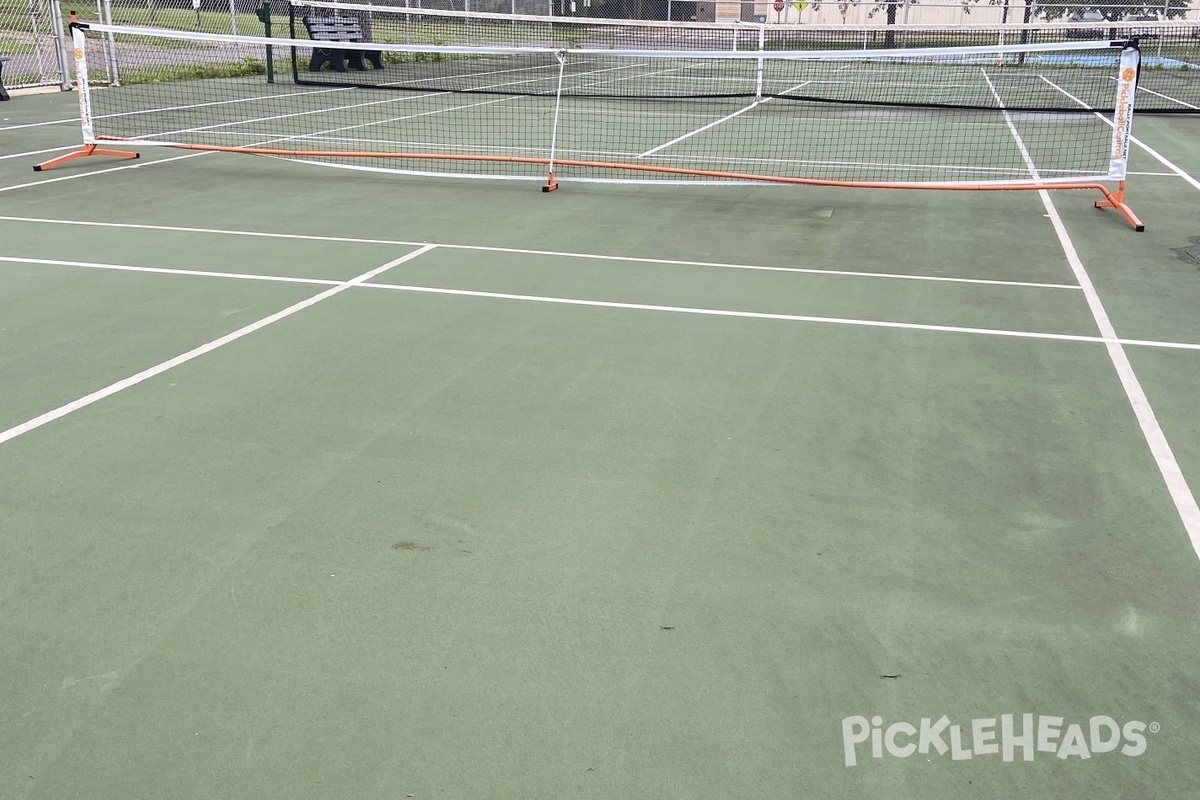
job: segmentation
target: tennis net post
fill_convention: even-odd
[[[100,147],[95,136],[91,108],[92,99],[88,77],[86,50],[87,45],[83,27],[78,21],[76,12],[72,11],[70,15],[69,29],[71,34],[73,56],[75,64],[77,97],[79,108],[83,146],[80,150],[34,165],[32,170],[40,172],[80,158],[95,156],[106,156],[124,159],[136,159],[140,157],[139,153]]]

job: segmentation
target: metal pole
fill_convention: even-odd
[[[234,35],[238,35],[237,20],[236,21],[237,14],[235,0],[229,0],[229,5],[231,21],[231,33]]]
[[[762,93],[764,73],[764,59],[762,55],[765,50],[765,35],[766,25],[761,23],[758,27],[758,49],[760,56],[757,60],[756,83],[756,102],[762,101]]]
[[[109,65],[108,76],[110,85],[116,87],[120,87],[118,60],[114,34],[110,32],[106,36]],[[102,0],[103,4],[103,19],[109,26],[113,24],[111,4],[111,0]]]
[[[60,72],[60,86],[63,91],[70,91],[72,86],[69,62],[67,54],[66,43],[62,34],[63,24],[59,0],[50,0],[52,33]]]
[[[549,148],[547,170],[547,183],[542,188],[543,192],[549,192],[557,189],[557,184],[554,178],[554,165],[557,147],[557,138],[561,107],[563,80],[565,71],[566,53],[558,50],[555,54],[559,64],[559,72],[555,100],[555,106]]]
[[[272,28],[271,7],[270,0],[262,0],[262,4],[258,10],[257,15],[259,19],[264,25],[264,35],[267,39],[272,37]],[[267,45],[265,49],[266,51],[266,74],[268,83],[274,83],[273,56],[273,45]]]
[[[41,84],[48,76],[48,72],[43,62],[41,42],[42,36],[38,20],[41,10],[40,6],[35,0],[30,2],[28,11],[29,17],[30,30],[33,36],[34,48],[34,57],[37,73],[37,82]]]

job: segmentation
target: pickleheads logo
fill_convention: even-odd
[[[999,717],[972,719],[962,724],[954,723],[945,715],[937,719],[922,718],[916,726],[902,720],[885,725],[882,717],[849,716],[842,720],[842,734],[846,767],[853,767],[869,752],[871,758],[880,759],[886,754],[903,759],[918,753],[947,755],[954,761],[999,755],[1003,762],[1014,762],[1018,750],[1023,761],[1033,762],[1037,754],[1045,753],[1064,760],[1073,757],[1085,760],[1093,756],[1117,751],[1124,756],[1137,757],[1147,750],[1146,732],[1157,733],[1160,725],[1133,720],[1120,725],[1116,719],[1104,715],[1094,716],[1085,722],[1066,723],[1063,717],[1027,714],[1019,715],[1006,714]]]

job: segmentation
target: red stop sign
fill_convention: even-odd
[[[775,0],[774,5],[774,9],[776,12],[780,12],[784,10],[785,4],[783,0]]]

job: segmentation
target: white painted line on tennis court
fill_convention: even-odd
[[[434,249],[435,245],[427,245],[364,273],[348,281],[342,282],[291,306],[182,354],[101,389],[0,433],[0,445],[4,443],[147,380],[246,336],[349,289],[362,284],[394,267],[412,260]]]
[[[70,145],[61,147],[1,155],[0,160],[32,156],[79,149],[79,145]]]
[[[247,273],[222,272],[173,268],[165,268],[70,260],[50,259],[8,256],[0,256],[0,262],[50,266],[66,266],[100,270],[205,277],[213,277],[253,281],[278,282],[334,286],[342,284],[339,280],[266,275]]]
[[[1113,325],[1089,275],[1084,266],[1048,191],[1039,188],[1039,195],[1072,271],[1082,289],[1095,323],[1105,342],[1105,347],[1153,457],[1163,479],[1196,555],[1200,558],[1200,508],[1167,440],[1159,422],[1118,338]],[[1003,115],[1033,179],[1040,180],[1036,166],[1007,110]],[[1001,109],[1004,104],[986,72],[980,68]]]
[[[1132,136],[1129,138],[1147,153],[1194,187],[1200,191],[1200,181],[1167,159],[1155,150],[1136,137]],[[1112,124],[1109,120],[1105,119],[1105,123]]]
[[[400,284],[363,283],[359,288],[378,289],[428,294],[484,298],[564,305],[735,318],[800,322],[862,327],[981,335],[1014,338],[1100,344],[1121,343],[1096,336],[930,324],[750,311],[593,300],[559,297],[430,287]],[[1200,343],[1164,343],[1145,340],[1136,343],[1147,345],[1200,351]]]
[[[1174,173],[1192,185],[1195,189],[1200,190],[1200,181],[1167,159],[1155,150],[1134,136],[1129,136],[1131,141]],[[1082,100],[1043,76],[1039,75],[1040,79],[1058,91],[1084,108],[1089,107]],[[1111,127],[1115,124],[1099,112],[1093,112],[1095,116]],[[1135,108],[1135,121],[1137,116]]]
[[[182,155],[158,159],[138,160],[118,166],[58,176],[10,186],[0,187],[0,193],[82,178],[125,170],[143,168],[151,165],[198,157],[212,154],[205,152],[193,152]]]
[[[636,158],[640,159],[658,152],[708,130],[771,101],[775,97],[768,97],[764,99],[757,99],[749,105],[692,131],[637,155]],[[781,94],[787,94],[815,82],[810,79],[784,90]],[[844,66],[832,71],[838,72],[848,67]]]
[[[1167,440],[1159,422],[1139,381],[1093,284],[1080,259],[1048,192],[1039,190],[1053,226],[1073,271],[1078,279],[1101,334],[1107,341],[1105,346],[1146,440],[1196,554],[1200,558],[1200,508]]]
[[[1069,284],[1013,281],[899,273],[863,272],[856,271],[756,265],[583,253],[575,252],[458,244],[437,242],[438,248],[486,252],[673,266],[689,266],[724,269],[937,282],[1032,288],[1079,290],[1077,285]],[[113,223],[0,215],[0,221],[124,229],[193,233],[293,240],[393,246],[419,246],[427,243],[416,241],[295,234],[255,231],[128,223]]]
[[[26,123],[0,127],[0,132],[22,129],[55,125],[69,123],[74,123],[77,127],[80,123],[80,117],[76,116],[71,118],[46,121],[34,123]]]
[[[358,289],[379,289],[440,295],[459,296],[642,311],[655,311],[709,316],[757,319],[967,334],[1098,344],[1113,343],[1155,348],[1200,351],[1200,343],[1123,339],[1108,339],[1097,336],[915,323],[735,310],[581,299],[554,296],[532,295],[365,282],[357,285]],[[232,273],[170,268],[159,268],[64,260],[0,256],[0,262],[6,262],[53,266],[68,266],[92,269],[281,283],[340,286],[345,282],[337,280],[243,273]],[[443,245],[426,245],[439,249]]]
[[[1148,93],[1162,98],[1190,109],[1200,110],[1200,106],[1195,105],[1174,97],[1149,89],[1140,84],[1137,88],[1138,93]],[[1117,83],[1117,78],[1110,76],[1108,77],[1114,84]]]
[[[680,136],[635,156],[635,160],[644,158],[688,139],[745,113],[755,109],[765,101],[754,100],[751,104]]]

